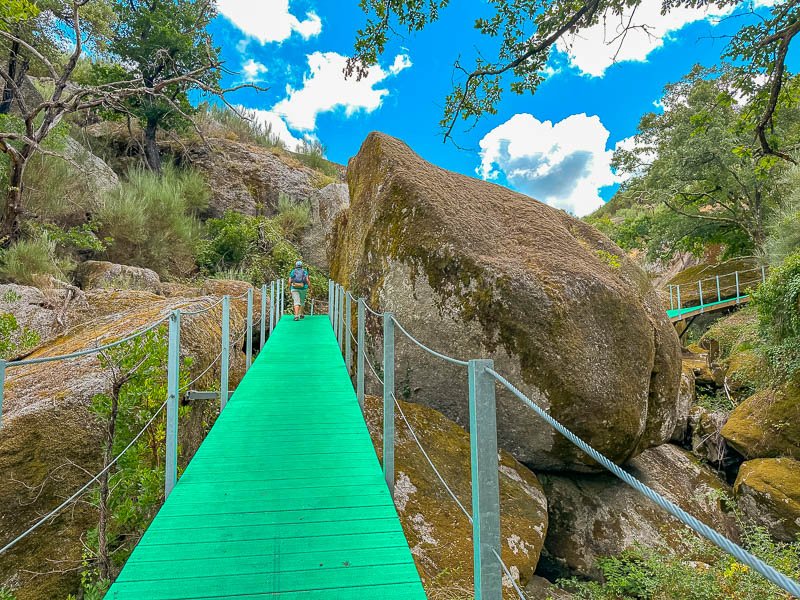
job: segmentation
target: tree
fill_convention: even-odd
[[[509,79],[508,87],[515,93],[533,93],[544,78],[542,73],[553,48],[558,41],[568,42],[584,30],[599,23],[617,24],[615,36],[608,43],[618,48],[624,44],[629,31],[648,27],[634,24],[633,17],[642,0],[489,0],[494,14],[489,18],[476,18],[474,27],[497,47],[496,53],[487,59],[479,53],[471,67],[464,67],[460,59],[453,64],[458,77],[445,102],[441,124],[445,141],[452,138],[454,128],[458,120],[476,120],[484,114],[494,114]],[[730,42],[723,57],[732,60],[729,66],[739,88],[747,93],[756,89],[761,111],[750,125],[756,136],[760,153],[793,160],[787,152],[778,149],[768,135],[775,111],[783,95],[786,81],[785,60],[791,42],[800,29],[800,0],[782,0],[767,8],[760,8],[757,24],[744,26]],[[354,54],[348,61],[345,75],[363,78],[385,50],[388,42],[405,30],[410,33],[421,30],[438,20],[441,11],[449,6],[449,0],[362,0],[361,5],[368,17],[366,26],[358,31]],[[752,6],[742,0],[663,0],[663,12],[680,7],[725,6]],[[765,77],[767,82],[759,87],[754,85],[754,75]]]
[[[729,73],[719,76],[697,67],[679,83],[667,86],[663,100],[664,112],[646,114],[641,120],[633,150],[617,150],[614,160],[617,170],[633,175],[611,202],[615,205],[632,207],[626,212],[619,212],[613,235],[629,246],[647,246],[653,257],[665,257],[677,250],[696,250],[710,242],[724,243],[734,253],[751,252],[764,244],[768,219],[780,204],[783,194],[781,174],[787,164],[778,157],[760,152],[759,141],[753,137],[749,119],[758,100],[739,96]],[[795,102],[776,105],[771,140],[781,146],[795,146],[800,135],[800,113]],[[795,77],[785,85],[787,97],[796,95],[800,81]]]
[[[159,96],[138,96],[130,98],[122,110],[140,120],[144,131],[144,153],[148,167],[159,173],[161,169],[160,155],[156,140],[158,129],[172,129],[188,122],[194,110],[186,95],[192,88],[218,92],[219,70],[218,49],[213,46],[206,28],[217,12],[213,0],[116,0],[115,7],[118,16],[110,49],[122,65],[129,65],[129,73],[121,75],[127,78],[133,77],[141,79],[148,88],[166,80],[175,79],[175,83],[166,86]],[[177,79],[187,73],[196,73],[194,77]]]

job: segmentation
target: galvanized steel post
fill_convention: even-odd
[[[177,481],[177,456],[178,434],[178,403],[180,368],[180,310],[173,310],[170,316],[169,323],[168,352],[168,371],[167,378],[168,392],[166,410],[166,444],[165,467],[165,498],[169,496]]]
[[[329,279],[328,282],[328,316],[332,327],[334,323],[333,309],[334,289],[334,284],[333,280]]]
[[[737,270],[735,273],[736,295],[736,304],[739,304],[740,294],[740,289],[739,274]]]
[[[717,294],[718,302],[721,302],[721,297],[720,278],[718,274],[716,277],[716,282]]]
[[[253,337],[253,289],[249,287],[247,294],[246,332],[246,370],[249,370],[252,363]]]
[[[766,274],[765,267],[763,264],[761,268],[762,279],[762,283],[765,283],[766,281]]]
[[[674,294],[673,285],[669,285],[670,299],[670,309],[674,309]]]
[[[700,305],[701,309],[701,313],[704,305],[703,294],[702,284],[702,280],[698,281],[699,295]]]
[[[677,296],[677,301],[679,311],[682,307],[681,304],[680,285],[678,285],[676,286]]]
[[[344,333],[343,329],[344,315],[344,307],[345,291],[344,286],[339,285],[339,298],[337,304],[338,308],[337,329],[337,339],[338,337],[340,351],[343,351],[344,347]]]
[[[470,360],[468,367],[470,426],[473,536],[474,554],[474,591],[476,600],[502,600],[502,575],[500,561],[500,514],[495,385],[495,381],[485,370],[493,368],[493,360]]]
[[[0,359],[0,430],[2,427],[2,410],[3,406],[4,390],[6,371],[6,363],[7,361]]]
[[[352,312],[351,299],[349,294],[345,293],[345,359],[348,375],[352,375],[352,346],[351,342],[352,336]]]
[[[334,287],[334,296],[333,325],[334,333],[336,337],[338,343],[339,342],[338,323],[339,313],[340,309],[339,300],[340,299],[339,290],[340,286],[337,282]]]
[[[228,399],[229,383],[230,336],[230,296],[224,295],[222,303],[222,318],[221,333],[222,339],[220,377],[220,413],[225,407]]]
[[[283,316],[285,308],[285,284],[284,279],[278,279],[278,298],[279,308],[276,323],[277,324]]]
[[[263,284],[261,291],[261,300],[260,323],[260,328],[259,332],[260,336],[259,350],[263,349],[265,343],[266,331],[266,311],[267,289],[266,284]]]
[[[395,433],[394,410],[395,367],[394,342],[394,322],[392,313],[386,312],[383,319],[384,346],[383,351],[383,374],[384,378],[383,399],[383,469],[386,482],[392,497],[394,496],[394,458],[395,450],[394,443]]]
[[[276,307],[275,303],[276,299],[276,281],[272,280],[270,284],[270,317],[269,330],[270,336],[274,329],[275,321],[275,317]]]
[[[358,299],[357,334],[357,362],[356,381],[357,397],[362,413],[364,409],[365,389],[365,331],[366,303],[364,297]]]

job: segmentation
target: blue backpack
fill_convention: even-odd
[[[305,269],[301,269],[295,268],[291,273],[290,277],[290,281],[293,287],[295,287],[295,284],[301,284],[304,286],[308,277],[308,273]]]

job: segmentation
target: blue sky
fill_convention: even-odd
[[[365,82],[345,81],[340,70],[352,50],[356,32],[367,19],[354,0],[218,0],[220,14],[210,29],[231,74],[224,76],[225,86],[249,80],[270,88],[266,92],[241,89],[228,97],[231,102],[252,109],[286,139],[290,147],[304,137],[317,137],[326,146],[328,159],[345,164],[371,130],[379,130],[401,138],[426,159],[442,167],[502,184],[579,215],[585,215],[611,196],[619,181],[608,165],[616,144],[629,144],[642,114],[654,110],[665,84],[680,79],[696,63],[711,65],[718,61],[728,36],[741,26],[742,18],[683,8],[661,17],[661,0],[644,0],[635,18],[651,26],[651,36],[640,32],[627,38],[614,62],[616,47],[605,42],[614,35],[613,24],[586,32],[550,60],[551,73],[534,96],[506,93],[497,114],[484,118],[472,130],[459,123],[456,138],[460,148],[443,142],[439,126],[443,101],[450,88],[453,61],[460,56],[468,65],[476,50],[492,48],[473,28],[474,19],[489,10],[486,0],[459,0],[443,11],[441,20],[422,32],[394,42]]]

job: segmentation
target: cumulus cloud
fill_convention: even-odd
[[[579,216],[588,214],[603,204],[599,189],[623,181],[611,169],[612,150],[607,150],[609,133],[598,117],[579,114],[572,115],[559,122],[540,121],[530,114],[520,113],[491,131],[480,141],[481,163],[476,172],[485,179],[498,179],[503,173],[510,186],[541,201]]]
[[[266,66],[256,61],[251,58],[244,62],[242,66],[243,74],[245,81],[253,83],[261,80],[260,76],[268,72],[268,70]]]
[[[289,0],[264,0],[257,2],[250,0],[217,0],[217,6],[220,14],[229,20],[244,33],[264,44],[271,42],[280,42],[289,38],[295,32],[305,39],[319,34],[322,29],[322,23],[320,18],[315,12],[308,12],[302,21],[290,12],[289,5]]]
[[[307,56],[309,71],[304,77],[302,87],[295,89],[288,85],[286,98],[277,103],[271,110],[284,117],[291,128],[300,131],[313,131],[316,127],[316,118],[320,113],[343,109],[347,117],[359,111],[371,112],[379,108],[385,96],[389,93],[388,89],[375,87],[380,83],[408,68],[413,64],[407,55],[398,55],[388,70],[377,64],[369,69],[368,76],[358,81],[353,77],[345,79],[343,73],[347,57],[334,52],[315,52]]]
[[[607,68],[616,62],[631,61],[644,62],[652,51],[664,45],[673,33],[694,22],[705,20],[715,24],[723,17],[732,13],[736,6],[726,6],[721,8],[714,6],[695,8],[676,7],[664,15],[661,14],[662,0],[643,0],[640,5],[627,9],[621,16],[611,16],[606,20],[570,36],[566,36],[557,43],[558,50],[566,54],[571,64],[576,67],[584,74],[594,76],[602,76]],[[630,28],[623,40],[622,34],[623,27],[630,22]]]

